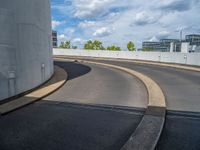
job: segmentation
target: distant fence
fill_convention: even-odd
[[[175,63],[191,65],[195,65],[200,66],[200,53],[179,53],[161,52],[138,52],[120,51],[115,51],[97,50],[82,50],[64,49],[54,49],[53,52],[54,55],[58,55],[75,56],[83,56],[92,57],[111,58],[129,59],[140,60],[153,61],[160,62]]]

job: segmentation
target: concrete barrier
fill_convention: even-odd
[[[120,51],[115,51],[97,50],[80,50],[58,49],[54,49],[53,52],[54,55],[58,55],[77,56],[98,57],[105,58],[113,58],[128,59],[141,60],[152,61],[168,63],[174,63],[191,65],[195,65],[200,66],[200,53],[179,53],[161,52],[138,52]]]

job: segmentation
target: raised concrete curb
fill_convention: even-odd
[[[61,87],[66,83],[67,79],[68,76],[66,71],[63,69],[57,66],[55,66],[55,72],[52,78],[47,82],[43,85],[37,89],[35,90],[30,93],[11,101],[4,104],[0,105],[0,114],[2,115],[10,112],[27,105],[36,101],[40,100],[45,97],[51,94],[57,90]]]
[[[67,58],[86,60],[84,59],[99,60],[113,61],[124,62],[135,63],[140,64],[155,65],[163,67],[171,67],[173,68],[185,70],[192,71],[200,72],[200,68],[198,65],[197,67],[190,65],[192,66],[180,64],[169,63],[159,62],[148,61],[136,60],[119,59],[113,58],[114,59],[110,58],[102,58],[90,57],[92,58],[88,57],[80,57],[74,56],[76,57],[68,56],[67,57]],[[53,56],[56,58],[66,58],[66,56]]]
[[[123,146],[121,150],[151,150],[155,149],[157,143],[161,134],[164,124],[165,120],[165,116],[166,106],[165,97],[161,89],[155,81],[154,81],[150,78],[136,71],[126,68],[114,65],[90,61],[80,60],[83,62],[89,63],[102,66],[120,70],[128,73],[129,74],[138,78],[144,83],[147,89],[149,97],[149,100],[146,112],[142,120],[137,128],[125,145]],[[64,61],[69,59],[65,59],[59,58],[54,60],[59,60]]]

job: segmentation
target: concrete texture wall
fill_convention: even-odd
[[[52,47],[51,42],[51,24],[50,1],[48,0],[0,0],[0,61],[0,100],[7,98],[26,91],[38,86],[50,78],[53,73]]]
[[[132,59],[139,60],[154,61],[158,62],[177,63],[182,64],[195,65],[200,66],[200,53],[181,53],[163,52],[138,52],[120,51],[107,51],[83,50],[76,50],[58,49],[54,49],[53,52],[54,55],[58,55],[77,56],[83,56],[94,57],[113,58]]]

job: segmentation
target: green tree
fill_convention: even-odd
[[[95,51],[96,50],[103,50],[104,48],[102,44],[102,42],[95,40],[93,43]]]
[[[61,48],[65,48],[65,43],[63,42],[62,41],[59,47]]]
[[[107,49],[107,50],[114,51],[121,51],[121,48],[117,46],[113,45],[112,46],[108,46]]]
[[[77,49],[79,47],[75,46],[72,46],[72,49]]]
[[[70,49],[71,47],[71,41],[66,41],[65,43],[65,47],[66,49]]]
[[[129,41],[127,45],[128,50],[131,51],[135,51],[136,50],[135,47],[134,43],[131,41]]]
[[[88,42],[84,45],[84,49],[91,50],[93,50],[94,49],[93,42],[91,40],[87,41]]]
[[[104,50],[105,49],[102,44],[103,43],[97,40],[93,41],[89,40],[84,46],[84,49],[91,50]]]
[[[67,41],[65,42],[61,42],[61,45],[59,46],[60,48],[69,49],[71,48],[71,41]]]

